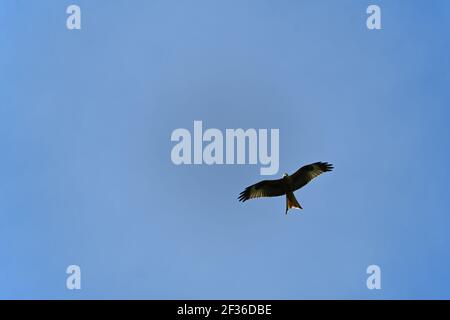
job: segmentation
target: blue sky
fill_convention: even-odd
[[[450,250],[449,149],[450,3],[446,1],[153,1],[31,1],[5,0],[0,5],[0,298],[87,298],[154,298],[361,299],[450,298]],[[240,203],[235,199],[243,188],[261,179],[258,165],[175,166],[170,159],[172,130],[179,128],[193,129],[193,120],[202,120],[205,128],[278,128],[280,132],[280,171],[274,179],[309,162],[328,161],[336,167],[295,194],[305,209],[285,216],[283,197]],[[374,2],[382,9],[382,30],[369,31],[366,27],[366,7]],[[72,3],[82,7],[82,30],[66,30],[66,7]],[[78,264],[82,271],[82,290],[66,290],[67,265]],[[366,289],[366,268],[375,263],[382,269],[382,290]]]

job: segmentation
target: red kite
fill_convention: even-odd
[[[303,187],[313,179],[324,172],[332,171],[333,165],[326,162],[318,162],[301,167],[290,177],[286,172],[281,179],[273,180],[265,180],[248,187],[240,193],[238,200],[244,202],[247,200],[262,197],[272,197],[286,195],[286,209],[285,214],[287,214],[288,210],[292,208],[303,209],[295,197],[293,192]]]

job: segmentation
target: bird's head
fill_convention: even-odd
[[[289,176],[288,175],[287,173],[286,173],[284,173],[282,177],[284,178]]]

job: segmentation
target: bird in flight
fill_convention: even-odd
[[[281,179],[273,180],[264,180],[248,187],[240,193],[238,200],[244,202],[251,199],[263,197],[272,197],[286,195],[286,209],[285,214],[287,214],[289,209],[294,208],[299,209],[303,209],[295,197],[293,192],[303,187],[313,179],[321,174],[325,172],[332,171],[333,165],[326,162],[316,162],[302,167],[290,176],[286,172]]]

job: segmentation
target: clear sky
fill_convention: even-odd
[[[450,108],[450,2],[446,0],[422,1],[316,1],[60,1],[1,0],[0,5],[0,298],[229,298],[286,299],[319,298],[336,299],[450,298],[450,187]],[[284,215],[285,198],[272,198],[239,203],[236,198],[243,188],[266,177],[259,176],[259,165],[175,166],[170,159],[172,130],[179,128],[193,129],[194,120],[202,120],[205,128],[278,128],[280,132],[280,170],[273,179],[313,161],[333,162],[336,171],[321,176],[295,194],[305,210]],[[82,290],[66,290],[66,268],[73,263],[82,267]],[[366,7],[374,2],[382,9],[382,30],[366,29]],[[82,7],[82,30],[66,29],[66,7],[72,3]],[[382,290],[366,289],[366,267],[373,264],[382,267]]]

